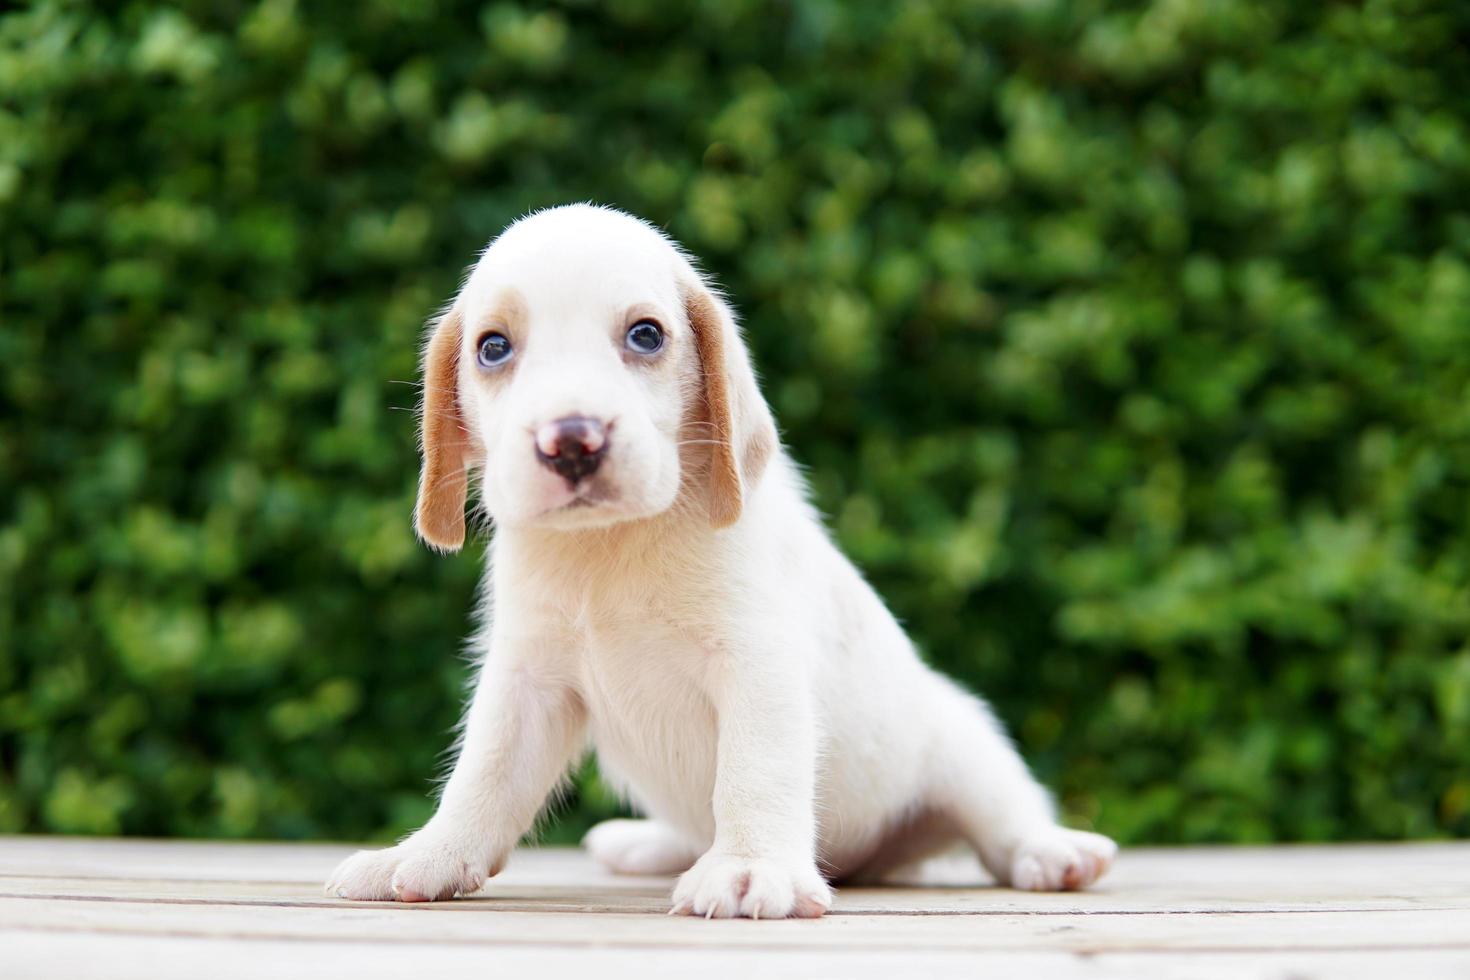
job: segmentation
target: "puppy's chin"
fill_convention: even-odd
[[[492,517],[499,525],[515,528],[573,531],[595,529],[654,517],[668,510],[674,502],[672,496],[645,489],[632,490],[596,480],[575,490],[563,487],[531,494],[518,507],[491,509]]]

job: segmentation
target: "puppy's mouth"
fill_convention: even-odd
[[[550,513],[593,509],[603,505],[615,502],[616,495],[608,492],[605,488],[594,483],[589,483],[572,488],[573,497],[564,503],[551,509]]]
[[[559,500],[551,501],[530,521],[548,528],[570,531],[598,527],[619,522],[631,516],[625,509],[623,497],[614,489],[591,485],[572,489],[569,496],[564,496]]]

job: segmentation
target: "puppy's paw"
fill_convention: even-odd
[[[499,870],[498,863],[478,850],[452,841],[416,835],[394,847],[373,851],[360,851],[339,864],[325,885],[328,894],[352,900],[418,902],[443,900],[475,892]]]
[[[653,820],[613,819],[597,824],[583,838],[582,844],[600,863],[615,873],[635,875],[665,875],[686,872],[698,857],[698,852],[671,827]]]
[[[710,918],[748,917],[753,919],[794,917],[813,918],[822,916],[831,907],[832,891],[811,860],[792,862],[738,857],[710,851],[699,859],[679,880],[674,891],[672,913]]]
[[[1032,891],[1058,891],[1084,889],[1099,879],[1108,869],[1117,852],[1117,845],[1108,838],[1098,834],[1054,826],[1026,837],[1017,847],[1011,859],[1010,884],[1015,888]]]

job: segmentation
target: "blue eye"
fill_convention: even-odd
[[[478,351],[478,360],[480,365],[487,368],[496,367],[503,364],[511,358],[513,350],[510,340],[504,335],[498,332],[492,332],[483,336],[480,340]]]
[[[639,321],[630,327],[625,338],[625,344],[629,350],[642,354],[653,354],[660,350],[664,342],[664,335],[662,329],[654,321],[645,319]]]

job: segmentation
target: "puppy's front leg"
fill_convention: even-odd
[[[792,650],[790,639],[759,648],[754,646],[714,652],[710,692],[718,717],[717,770],[712,803],[716,828],[714,844],[679,880],[673,896],[673,912],[710,917],[784,918],[821,916],[831,905],[831,890],[816,867],[814,794],[817,745],[810,683],[801,650]]]
[[[396,846],[384,850],[359,852],[338,866],[327,885],[328,893],[359,900],[432,901],[474,892],[499,871],[517,841],[530,828],[545,799],[583,744],[585,712],[578,697],[564,684],[537,669],[530,646],[494,640],[492,654],[483,667],[466,721],[462,747],[435,814],[425,826]]]

